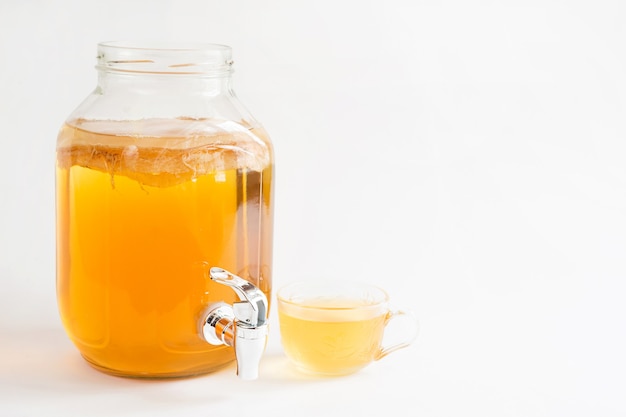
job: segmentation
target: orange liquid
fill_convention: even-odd
[[[212,127],[208,121],[175,119],[134,122],[98,122],[76,121],[74,126],[65,125],[59,135],[57,151],[57,290],[60,313],[67,333],[88,362],[105,372],[127,376],[150,377],[184,376],[212,371],[232,361],[235,353],[231,347],[209,345],[201,336],[200,326],[207,304],[220,301],[231,303],[237,299],[233,290],[209,280],[206,273],[211,265],[224,268],[257,285],[270,300],[271,282],[272,210],[271,197],[272,175],[272,149],[263,131],[242,129],[229,131]],[[141,127],[142,136],[132,134]],[[167,131],[166,137],[157,133]]]

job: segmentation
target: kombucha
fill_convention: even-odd
[[[202,119],[144,120],[128,122],[74,120],[61,128],[57,145],[57,291],[61,316],[67,332],[86,360],[96,368],[112,374],[140,377],[174,377],[210,372],[234,360],[233,348],[212,346],[202,339],[200,326],[207,304],[222,301],[231,303],[237,299],[232,289],[210,281],[206,273],[212,265],[224,268],[255,284],[271,299],[272,181],[273,159],[271,146],[263,129],[246,128],[239,124]]]
[[[286,354],[300,370],[309,373],[327,375],[342,375],[354,372],[366,366],[380,355],[382,338],[388,317],[385,311],[371,306],[367,301],[356,299],[337,299],[302,301],[301,305],[281,303],[279,298],[279,317],[281,341]]]

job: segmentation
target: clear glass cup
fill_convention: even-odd
[[[418,334],[419,324],[413,313],[408,310],[392,310],[389,306],[389,296],[384,290],[376,286],[360,283],[341,281],[301,281],[284,286],[277,293],[277,299],[281,340],[284,352],[297,369],[307,373],[323,375],[344,375],[353,373],[397,350],[407,347],[414,341]],[[388,346],[384,345],[385,328],[391,320],[403,318],[402,341]]]

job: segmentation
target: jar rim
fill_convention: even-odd
[[[114,40],[110,41],[103,41],[98,43],[98,47],[109,48],[113,48],[137,50],[144,50],[179,51],[221,50],[229,52],[233,49],[230,46],[223,44],[195,41],[172,41],[168,40],[164,41],[158,41],[152,40],[146,41],[124,40]]]
[[[120,40],[99,42],[97,46],[98,52],[96,68],[101,71],[112,72],[151,74],[219,76],[224,76],[232,73],[232,48],[227,45],[203,42],[175,41],[136,41]]]

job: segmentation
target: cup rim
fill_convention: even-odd
[[[360,310],[376,308],[389,304],[389,295],[384,289],[377,285],[365,282],[352,280],[333,280],[325,279],[323,280],[300,280],[290,282],[278,288],[276,294],[277,302],[302,309],[321,310]],[[355,292],[360,290],[365,292],[372,298],[363,297],[359,297],[359,301],[367,301],[362,304],[356,305],[343,306],[339,304],[327,304],[319,305],[315,304],[315,300],[328,300],[329,297],[341,297],[345,300],[351,298],[345,294],[347,290]],[[298,287],[303,287],[309,293],[299,296],[302,298],[296,299],[298,295],[294,294],[290,296],[285,295],[287,291],[292,291]],[[353,300],[358,297],[351,297]],[[336,289],[335,293],[332,289]]]

